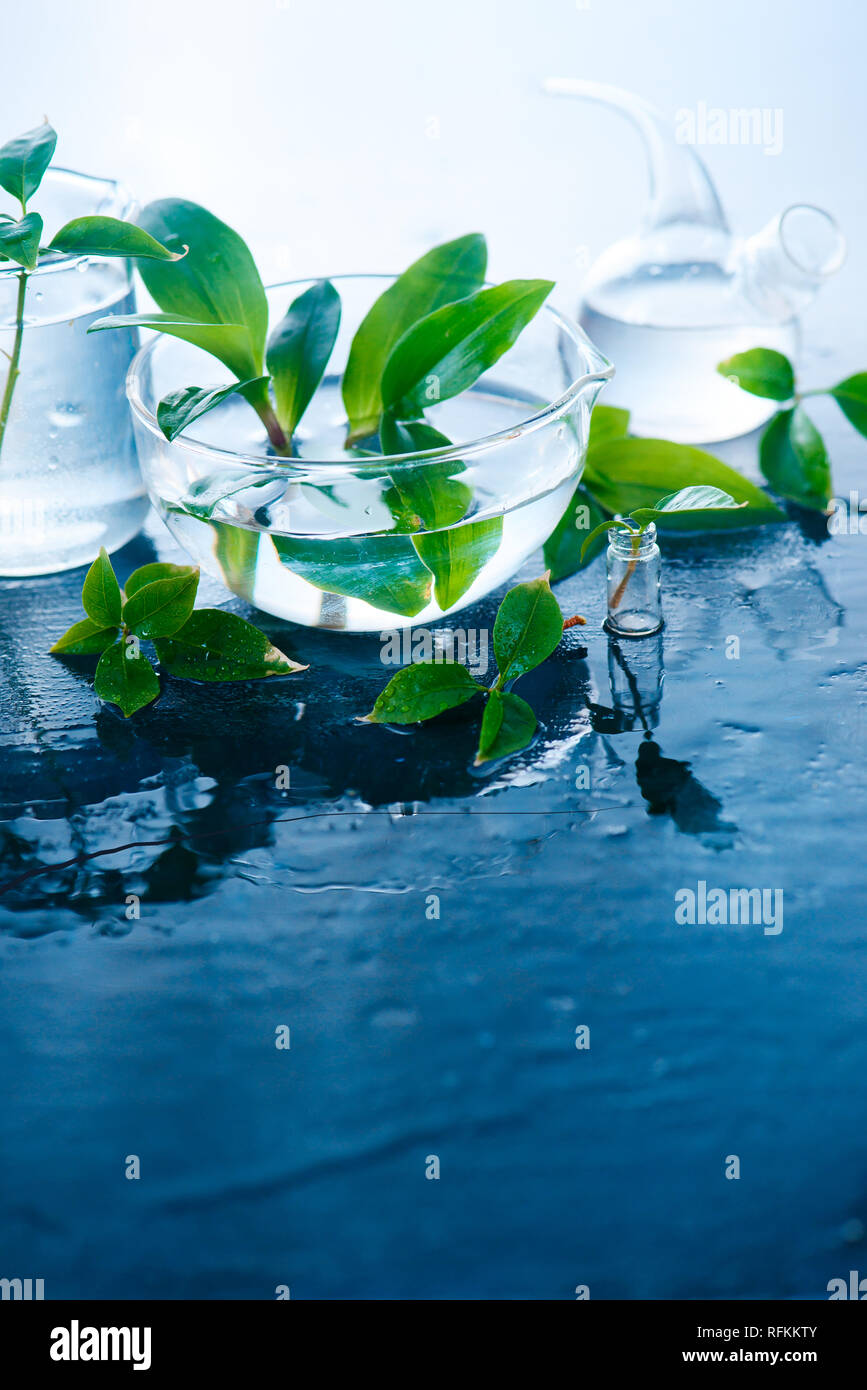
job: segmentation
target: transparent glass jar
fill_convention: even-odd
[[[663,625],[661,605],[661,558],[654,525],[651,521],[641,534],[613,526],[608,530],[607,573],[607,615],[605,626],[609,632],[626,637],[644,637],[660,631]]]
[[[128,313],[136,311],[130,262],[56,253],[41,260],[36,271],[26,275],[12,263],[0,263],[0,385],[2,396],[19,329],[18,305],[23,291],[19,369],[0,449],[0,576],[27,576],[66,570],[92,561],[101,546],[113,551],[137,533],[149,507],[136,458],[133,433],[124,391],[124,377],[138,346],[136,329],[86,336],[89,325],[107,312]],[[46,242],[66,221],[81,215],[98,214],[130,219],[136,208],[121,185],[61,169],[49,169],[32,205],[44,217]],[[14,211],[12,202],[3,195],[2,210]]]
[[[340,330],[328,370],[295,435],[296,458],[274,456],[258,417],[237,394],[200,419],[170,444],[155,419],[157,404],[168,392],[190,385],[206,386],[232,380],[224,368],[193,346],[165,335],[149,341],[132,364],[127,384],[142,469],[154,505],[177,540],[204,570],[265,612],[309,626],[360,633],[436,623],[502,585],[546,539],[561,518],[584,467],[593,401],[614,370],[578,327],[554,309],[545,305],[502,358],[463,395],[430,406],[427,420],[451,442],[448,447],[384,457],[368,448],[346,449],[346,414],[340,388],[352,340],[362,318],[395,277],[361,275],[331,277],[343,303]],[[454,524],[427,530],[416,499],[429,488],[456,503]],[[273,286],[267,292],[272,326],[312,281]]]

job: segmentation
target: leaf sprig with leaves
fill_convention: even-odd
[[[794,367],[785,355],[774,349],[756,348],[733,356],[718,365],[716,371],[749,393],[781,403],[785,407],[776,413],[765,428],[760,443],[760,467],[765,478],[779,495],[809,510],[826,511],[833,494],[830,460],[822,437],[804,408],[803,401],[809,397],[827,395],[835,399],[848,420],[862,436],[867,437],[867,372],[855,373],[832,387],[802,391],[798,389]]]
[[[0,186],[19,203],[21,215],[18,219],[7,213],[0,213],[0,263],[9,262],[19,267],[15,317],[15,332],[0,407],[0,451],[3,444],[17,381],[20,377],[28,278],[44,260],[56,259],[58,254],[135,259],[141,261],[176,262],[186,254],[186,246],[170,249],[138,225],[111,217],[94,215],[75,218],[57,231],[47,246],[42,246],[43,220],[40,213],[28,211],[29,201],[38,190],[55,152],[57,135],[52,126],[47,122],[0,147]]]
[[[509,688],[514,681],[545,661],[560,643],[565,621],[546,574],[539,579],[521,584],[508,591],[499,608],[493,630],[493,646],[499,677],[491,687],[482,686],[460,662],[417,662],[399,670],[378,697],[371,712],[360,721],[377,724],[410,724],[427,720],[480,696],[485,700],[476,759],[476,765],[519,751],[531,742],[538,724],[531,706]]]
[[[151,661],[141,650],[142,640],[152,641],[162,670],[173,676],[201,681],[238,681],[284,675],[306,669],[282,653],[258,628],[231,612],[206,608],[193,611],[200,576],[197,568],[160,562],[148,564],[131,573],[122,591],[104,547],[85,577],[81,595],[86,617],[72,625],[50,650],[59,657],[99,656],[93,687],[98,697],[117,706],[126,718],[155,701],[160,695],[160,681]]]

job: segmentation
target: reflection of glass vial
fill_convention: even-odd
[[[658,727],[664,680],[663,637],[659,632],[653,642],[647,641],[628,648],[627,654],[616,639],[611,637],[608,644],[608,667],[612,706],[625,717],[631,728],[641,725],[647,730]]]
[[[617,635],[633,637],[647,636],[659,631],[663,626],[660,592],[660,551],[656,541],[656,527],[651,521],[641,535],[614,526],[608,530],[609,545],[607,555],[607,611],[606,628]]]

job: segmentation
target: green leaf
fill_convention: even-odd
[[[54,154],[58,135],[47,122],[0,147],[0,185],[23,205],[38,188]]]
[[[177,510],[202,520],[211,521],[214,509],[220,502],[249,489],[265,487],[276,481],[274,474],[269,473],[260,478],[249,468],[233,469],[222,468],[216,473],[199,477],[190,486]]]
[[[484,282],[487,254],[485,238],[479,234],[470,234],[432,249],[409,267],[377,300],[365,316],[354,337],[343,379],[343,398],[350,425],[349,443],[376,432],[383,405],[381,381],[385,365],[395,344],[418,321],[446,304],[462,299],[480,288]]]
[[[630,417],[630,412],[624,409],[602,405],[595,405],[592,410],[589,443],[590,448],[607,439],[627,436]]]
[[[458,663],[446,662],[442,663],[416,663],[402,669],[394,675],[376,701],[373,709],[362,722],[408,724],[427,720],[449,709],[460,706],[484,689],[472,677],[466,668]]]
[[[537,666],[553,653],[561,638],[563,629],[563,616],[556,599],[550,589],[548,574],[539,579],[518,585],[507,593],[501,604],[494,624],[493,637],[494,652],[499,674],[499,687]]]
[[[489,760],[500,758],[521,750],[530,743],[536,731],[537,721],[533,710],[521,697],[509,692],[502,692],[495,689],[489,694],[482,721],[478,749],[475,761],[477,766]]]
[[[86,255],[174,261],[181,259],[185,252],[175,252],[162,245],[139,226],[122,220],[103,216],[83,216],[68,222],[56,233],[49,245],[49,250]]]
[[[854,374],[838,384],[829,393],[837,402],[847,418],[860,434],[867,437],[867,372]]]
[[[413,537],[413,543],[420,558],[434,576],[434,597],[441,610],[447,611],[467,592],[485,565],[498,550],[502,538],[503,520],[500,515],[490,518],[454,526],[438,531],[420,533]]]
[[[188,255],[171,265],[148,261],[138,267],[149,293],[164,312],[204,322],[247,327],[252,356],[247,368],[236,374],[244,378],[262,375],[269,309],[262,281],[247,245],[236,232],[198,204],[180,199],[164,199],[146,205],[139,217],[139,224],[160,242],[176,251],[189,246]]]
[[[724,509],[707,513],[702,519],[702,529],[731,529],[785,520],[785,514],[764,491],[713,456],[692,446],[641,438],[620,438],[603,441],[589,453],[583,481],[601,507],[612,514],[630,515],[639,507],[655,507],[660,496],[702,483],[719,488],[739,502],[747,502],[747,507],[738,510]],[[673,513],[660,522],[665,530],[696,530],[695,520],[690,514],[679,517]]]
[[[598,523],[590,533],[586,535],[581,545],[580,558],[581,565],[588,563],[593,554],[597,554],[602,547],[602,537],[606,536],[609,529],[613,527],[627,531],[631,533],[634,529],[621,521],[608,518]]]
[[[195,611],[185,624],[169,638],[157,639],[155,646],[161,665],[174,676],[203,681],[237,681],[280,676],[307,669],[292,660],[272,644],[267,636],[253,625],[231,612],[206,608]]]
[[[765,478],[780,495],[808,509],[825,512],[832,493],[831,470],[823,440],[801,405],[793,409],[780,412],[772,419],[762,436],[760,444],[760,467]]]
[[[10,260],[31,271],[37,269],[39,250],[43,227],[42,217],[35,213],[28,213],[18,221],[11,220],[0,224],[0,260]]]
[[[67,656],[90,656],[100,654],[115,641],[118,635],[117,626],[103,627],[88,617],[72,625],[66,632],[50,649],[51,654]]]
[[[632,517],[641,527],[645,527],[648,523],[666,519],[673,513],[694,513],[746,507],[746,502],[737,503],[729,494],[718,488],[705,485],[693,485],[679,490],[661,499],[652,508],[639,508],[633,510]]]
[[[157,407],[157,419],[163,434],[171,442],[192,423],[234,394],[243,393],[249,388],[267,383],[268,377],[260,377],[215,388],[186,387],[172,392],[161,399]]]
[[[791,363],[785,355],[773,349],[757,348],[736,355],[718,364],[717,370],[721,375],[749,393],[778,401],[788,401],[795,395],[795,374]]]
[[[234,593],[252,603],[254,595],[258,554],[261,533],[225,523],[211,520],[209,524],[215,533],[214,553],[227,587]]]
[[[133,571],[127,579],[124,586],[124,592],[128,600],[141,589],[155,581],[173,578],[190,577],[198,573],[196,567],[178,565],[166,562],[153,562],[140,567]]]
[[[138,651],[135,645],[117,642],[104,651],[97,666],[94,681],[94,691],[99,698],[118,706],[125,717],[129,717],[138,710],[153,702],[160,694],[159,680],[148,659]]]
[[[192,569],[185,573],[149,582],[138,588],[123,606],[123,621],[138,637],[153,639],[172,636],[183,626],[192,612],[199,580],[199,569]]]
[[[472,500],[472,489],[453,476],[466,471],[463,462],[452,459],[440,461],[435,460],[394,466],[389,475],[397,492],[400,510],[414,514],[418,519],[417,524],[433,530],[452,525],[463,518]],[[384,455],[413,454],[452,446],[449,439],[424,421],[400,422],[387,413],[380,422],[380,440]]]
[[[338,293],[329,281],[321,280],[295,299],[269,338],[266,360],[274,385],[277,418],[286,433],[291,439],[324,374],[338,334],[341,314],[341,301]]]
[[[143,327],[179,338],[218,358],[242,381],[258,378],[259,370],[255,361],[247,328],[240,324],[221,324],[199,321],[174,314],[144,312],[130,315],[110,315],[99,319],[88,327],[87,333],[117,328]]]
[[[306,538],[272,535],[273,542],[282,563],[299,576],[324,591],[362,600],[386,612],[413,618],[430,603],[432,582],[431,573],[420,560],[409,536],[389,533],[365,537],[312,540]]]
[[[426,407],[459,394],[468,388],[508,350],[541,306],[553,287],[553,282],[538,280],[514,280],[480,291],[463,300],[440,308],[409,329],[394,347],[383,371],[382,394],[384,407],[407,419],[420,415]]]
[[[588,549],[585,557],[584,542],[594,536],[598,538],[606,522],[605,514],[593,497],[583,486],[579,484],[560,520],[545,544],[543,552],[544,562],[550,571],[552,582],[562,580],[591,561],[602,547],[601,540]],[[595,407],[593,415],[594,420],[600,407]]]
[[[86,614],[102,628],[117,626],[121,623],[121,592],[107,552],[103,546],[89,569],[84,581],[81,598]]]

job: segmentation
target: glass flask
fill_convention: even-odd
[[[644,637],[660,631],[663,625],[661,605],[661,558],[654,525],[651,521],[641,533],[612,526],[608,531],[607,572],[607,608],[606,629],[615,635],[627,637]]]
[[[717,364],[737,353],[761,346],[795,357],[800,344],[799,314],[844,260],[846,242],[831,215],[806,203],[789,206],[752,237],[738,238],[732,235],[711,177],[689,140],[697,137],[680,115],[674,128],[651,105],[631,93],[603,84],[553,77],[543,84],[550,93],[598,101],[627,114],[643,137],[650,175],[650,198],[638,232],[606,249],[588,270],[578,317],[586,332],[618,368],[610,403],[630,409],[632,433],[690,443],[715,442],[751,432],[772,416],[779,403],[747,393],[718,373]],[[762,134],[739,129],[733,135],[742,143]],[[713,117],[735,119],[752,113],[712,111]]]

